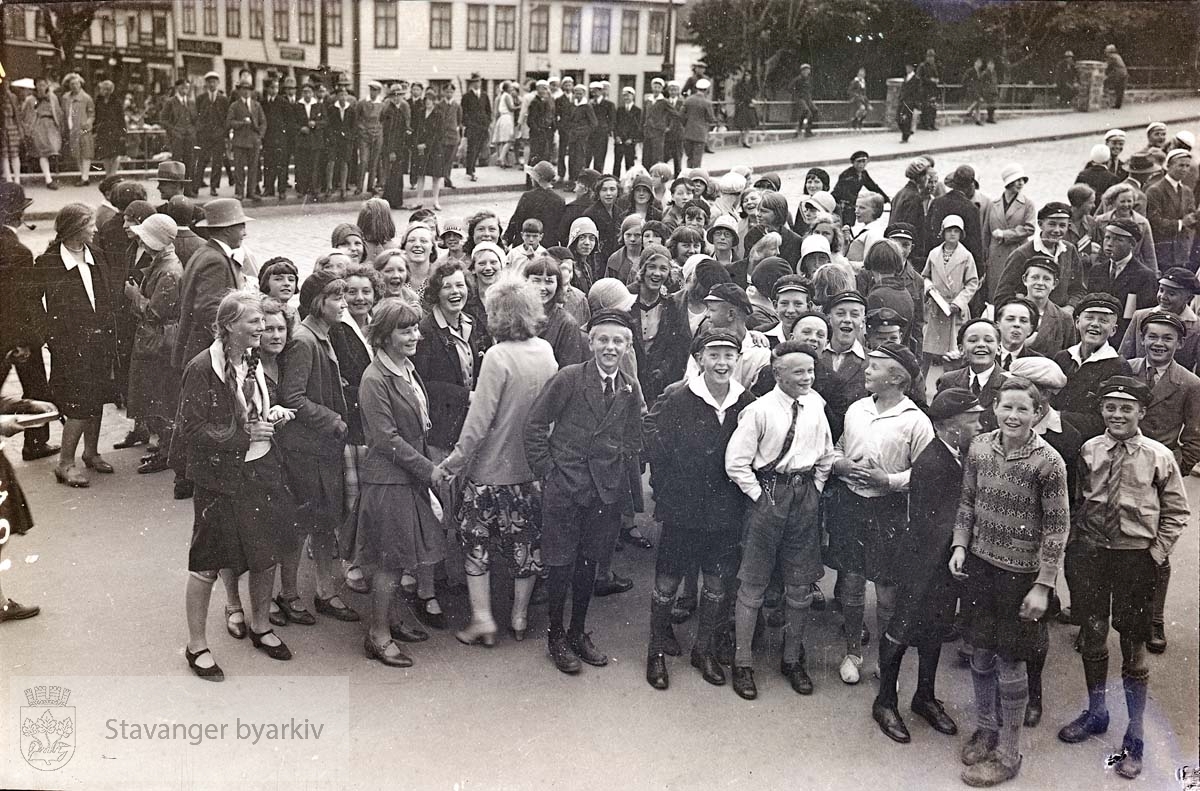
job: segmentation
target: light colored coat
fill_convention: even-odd
[[[982,214],[982,235],[987,246],[983,269],[987,282],[988,302],[994,301],[996,284],[1001,270],[1011,253],[1036,232],[1036,211],[1033,201],[1020,192],[1006,212],[1004,208],[1003,194],[992,202]],[[993,237],[994,230],[1002,230],[1002,237],[998,239]]]
[[[948,260],[943,260],[943,246],[939,245],[930,251],[922,275],[926,279],[927,290],[935,290],[952,305],[957,305],[962,311],[956,315],[947,316],[927,292],[924,305],[926,321],[925,325],[923,349],[926,353],[944,354],[956,348],[958,327],[970,317],[969,303],[980,286],[977,268],[973,256],[960,242]]]

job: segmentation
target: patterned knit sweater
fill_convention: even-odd
[[[973,441],[965,462],[962,492],[953,535],[953,545],[964,547],[981,559],[1003,570],[1037,576],[1036,582],[1053,588],[1062,561],[1069,530],[1069,505],[1065,464],[1057,452],[1036,434],[1021,448],[1006,455],[998,429],[979,436]]]

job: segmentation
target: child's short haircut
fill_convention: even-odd
[[[538,218],[527,218],[522,225],[522,233],[543,233],[543,223]]]

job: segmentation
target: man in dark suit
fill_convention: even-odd
[[[1155,251],[1160,272],[1176,266],[1196,268],[1188,264],[1197,222],[1196,206],[1193,191],[1184,181],[1189,176],[1192,159],[1187,149],[1174,149],[1167,154],[1166,175],[1146,188],[1147,212],[1155,243]]]
[[[1139,427],[1144,435],[1161,443],[1174,452],[1185,476],[1200,462],[1200,378],[1175,361],[1175,353],[1188,333],[1183,322],[1177,315],[1164,312],[1150,313],[1140,324],[1140,333],[1147,356],[1130,361],[1133,376],[1146,383],[1151,390],[1150,401]],[[1153,634],[1146,647],[1153,653],[1162,653],[1166,648],[1164,612],[1166,592],[1170,577],[1169,559],[1159,567],[1152,616]]]
[[[233,137],[232,142],[235,167],[235,198],[248,199],[256,203],[261,201],[259,190],[259,165],[263,135],[266,129],[266,118],[260,103],[253,97],[253,84],[248,79],[238,84],[238,97],[229,104],[226,120]]]
[[[353,122],[354,117],[353,104],[348,94],[346,84],[340,83],[335,92],[335,100],[326,107],[327,124],[326,129],[327,166],[324,184],[325,192],[332,192],[336,187],[340,197],[344,197],[348,179],[349,166],[356,140]],[[404,124],[403,135],[406,143],[408,134],[407,111],[407,104],[402,101],[404,109]],[[403,170],[399,170],[400,177],[402,182]]]
[[[607,83],[596,81],[589,84],[592,109],[596,119],[596,125],[592,128],[588,141],[588,159],[591,167],[603,174],[609,145],[615,121],[616,107],[607,97]]]
[[[284,83],[286,87],[290,81],[290,87],[279,92],[274,81],[266,84],[264,98],[264,114],[267,120],[267,127],[264,136],[264,195],[270,197],[278,195],[281,200],[286,196],[289,182],[289,165],[291,157],[291,145],[295,134],[297,121],[294,110],[295,94],[295,78],[287,77]]]
[[[953,735],[958,729],[935,696],[935,681],[944,630],[953,626],[958,587],[949,572],[948,564],[963,474],[962,461],[974,437],[980,433],[983,408],[970,390],[951,388],[937,393],[928,410],[936,435],[912,464],[909,482],[909,520],[904,534],[895,545],[903,560],[893,565],[899,574],[894,615],[880,641],[880,689],[872,707],[872,715],[885,735],[900,743],[910,742],[910,735],[897,709],[897,682],[903,656],[909,646],[917,646],[919,657],[918,681],[912,702],[912,711],[927,720],[936,731]]]
[[[302,89],[301,101],[296,103],[297,131],[295,147],[296,171],[296,188],[298,193],[316,201],[319,187],[319,154],[324,144],[326,122],[325,105],[315,98],[315,88],[312,82],[307,82]]]
[[[196,123],[200,152],[193,179],[193,189],[198,190],[204,180],[205,169],[211,166],[211,175],[208,182],[211,196],[216,196],[220,182],[227,137],[227,118],[229,102],[224,92],[219,89],[220,77],[216,72],[209,71],[205,76],[205,89],[196,99]]]
[[[616,110],[613,132],[614,142],[614,158],[613,175],[619,177],[623,168],[627,170],[632,168],[637,158],[637,143],[642,139],[642,109],[635,104],[636,91],[631,87],[622,89],[620,106]]]
[[[551,161],[553,154],[553,142],[557,120],[555,107],[549,91],[549,83],[545,80],[538,80],[535,86],[535,95],[529,104],[527,112],[530,145],[528,164],[535,165],[542,161]]]
[[[468,87],[461,100],[462,120],[467,140],[466,171],[469,180],[476,181],[476,167],[481,154],[486,154],[487,148],[488,131],[491,120],[491,107],[489,98],[481,92],[481,79],[479,73],[472,73],[468,81]]]
[[[41,334],[43,307],[35,285],[33,253],[19,240],[15,229],[22,226],[23,212],[32,203],[19,184],[0,182],[0,316],[0,384],[6,379],[11,368],[15,366],[21,385],[23,398],[52,402],[43,356],[43,341]],[[57,454],[60,447],[48,444],[50,434],[48,425],[25,430],[22,458],[28,462]]]
[[[504,234],[504,241],[512,248],[521,243],[521,232],[524,221],[530,218],[540,219],[545,229],[541,245],[548,248],[559,244],[559,232],[565,205],[564,199],[553,188],[555,169],[548,160],[542,160],[528,170],[535,185],[524,193],[520,198]]]
[[[684,127],[683,118],[683,100],[680,95],[680,84],[675,79],[667,82],[666,110],[667,114],[667,127],[664,137],[664,148],[663,161],[673,164],[675,178],[679,177],[682,168],[683,134]]]
[[[624,311],[604,310],[593,316],[589,333],[594,360],[562,368],[545,386],[530,410],[525,433],[525,448],[530,467],[543,483],[542,560],[549,569],[549,651],[561,673],[578,673],[581,660],[595,666],[607,665],[608,657],[596,649],[584,627],[594,585],[597,563],[609,560],[619,533],[621,512],[631,501],[629,462],[638,458],[642,448],[641,419],[644,402],[638,382],[621,371],[618,365],[632,343],[632,321]],[[562,628],[568,586],[572,589],[572,610],[569,630]]]
[[[695,91],[684,101],[682,112],[683,125],[682,140],[687,159],[688,168],[701,168],[704,154],[708,146],[709,131],[716,123],[710,96],[711,85],[708,80],[702,79],[697,82]]]
[[[174,91],[163,107],[159,117],[159,123],[167,132],[168,147],[174,161],[183,163],[188,181],[188,194],[193,197],[195,193],[191,183],[194,178],[196,166],[196,139],[197,108],[191,92],[191,87],[186,79],[181,78],[175,81]]]
[[[1123,305],[1112,344],[1118,348],[1135,310],[1148,308],[1156,304],[1158,286],[1156,273],[1147,267],[1136,254],[1135,250],[1141,240],[1141,231],[1132,220],[1111,219],[1103,227],[1103,250],[1105,258],[1095,264],[1087,275],[1087,287],[1089,291],[1108,293],[1115,297]]]
[[[598,124],[593,105],[586,99],[584,86],[574,86],[574,99],[560,126],[560,131],[565,131],[569,147],[568,156],[568,174],[570,181],[574,182],[588,165],[589,159],[589,143],[592,133]]]

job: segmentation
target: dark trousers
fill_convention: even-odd
[[[224,144],[222,140],[201,142],[193,180],[193,188],[198,190],[205,177],[205,170],[211,166],[211,176],[209,182],[210,189],[215,190],[219,188],[221,180],[221,171],[224,164]]]
[[[325,191],[331,191],[335,189],[344,192],[347,185],[350,154],[350,144],[346,141],[341,141],[332,146],[327,159],[327,166],[325,172]]]
[[[589,156],[589,142],[586,135],[580,134],[569,137],[569,153],[568,170],[569,176],[572,181],[576,180],[583,169],[588,166]]]
[[[23,362],[14,362],[7,356],[0,358],[0,385],[6,380],[11,368],[15,366],[22,389],[22,398],[49,401],[53,400],[49,389],[43,354],[43,347],[40,345],[30,348],[31,356]],[[24,431],[24,446],[28,448],[47,443],[50,435],[49,425]]]
[[[936,127],[937,107],[936,100],[932,98],[928,98],[922,104],[920,108],[920,117],[919,128],[924,130],[935,131]]]
[[[702,162],[705,151],[706,141],[701,141],[685,140],[683,144],[687,159],[687,164],[689,168],[698,168],[702,166]]]
[[[487,145],[488,131],[486,127],[478,128],[472,127],[466,129],[467,147],[465,167],[468,175],[474,175],[481,153],[487,152]]]
[[[316,148],[303,147],[297,147],[295,152],[296,190],[300,195],[316,195],[318,188],[318,152]]]
[[[551,161],[553,154],[553,131],[547,130],[536,130],[530,129],[530,146],[528,163],[531,167],[541,161]]]
[[[568,153],[570,146],[570,138],[568,133],[561,131],[558,134],[557,163],[557,170],[559,178],[564,178],[568,175],[567,161]]]
[[[914,116],[913,109],[905,103],[900,103],[898,108],[897,117],[897,122],[902,135],[902,142],[907,142],[913,132],[913,126]]]
[[[607,133],[592,134],[589,140],[589,156],[592,168],[600,173],[604,172],[609,144],[609,137]]]
[[[797,132],[803,131],[811,135],[813,125],[817,122],[818,118],[817,109],[814,102],[810,99],[803,99],[795,101],[796,126]]]
[[[614,142],[614,163],[612,175],[616,177],[620,176],[622,169],[627,170],[631,168],[636,161],[637,145],[635,142],[619,143]]]
[[[664,160],[664,135],[661,133],[647,133],[643,142],[642,157],[643,165],[648,169],[653,165]]]
[[[270,164],[266,170],[265,187],[264,191],[269,195],[278,194],[282,198],[289,187],[289,166],[292,154],[292,148],[290,142],[286,140],[269,146],[269,154]]]
[[[674,176],[678,177],[682,169],[682,160],[683,142],[681,133],[669,133],[664,136],[664,161],[673,163],[674,171]]]
[[[184,164],[187,179],[194,179],[195,175],[197,147],[195,133],[181,133],[170,136],[169,146],[173,159]]]
[[[253,147],[237,147],[233,148],[234,158],[234,180],[235,194],[239,197],[255,197],[260,195],[259,184],[259,165],[261,148],[258,144]]]
[[[1126,89],[1127,79],[1124,75],[1115,75],[1106,79],[1106,89],[1112,92],[1113,96],[1113,105],[1114,109],[1118,109],[1122,107],[1124,94]]]

